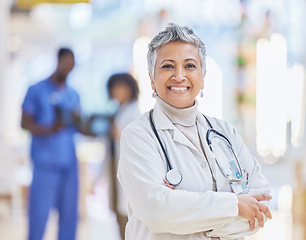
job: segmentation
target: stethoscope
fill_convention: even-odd
[[[224,140],[227,144],[228,149],[229,148],[233,155],[237,164],[239,170],[236,174],[235,172],[235,177],[232,176],[226,173],[218,162],[217,159],[215,159],[218,166],[222,173],[229,181],[233,183],[242,181],[243,172],[237,157],[235,153],[231,143],[228,138],[213,128],[212,124],[210,122],[205,115],[203,115],[207,122],[209,126],[209,128],[207,131],[206,136],[206,140],[209,147],[212,152],[215,152],[213,151],[212,142],[212,136],[211,138],[212,133]],[[153,109],[151,109],[150,112],[150,123],[153,131],[160,145],[166,159],[167,164],[167,168],[166,179],[171,185],[176,186],[180,184],[182,180],[182,175],[180,171],[172,167],[170,160],[166,151],[157,132],[154,122],[153,117]]]

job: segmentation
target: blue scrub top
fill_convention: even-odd
[[[50,78],[39,82],[29,88],[22,106],[23,112],[32,116],[38,125],[51,127],[56,121],[56,108],[58,107],[64,110],[64,113],[69,113],[74,110],[79,111],[80,109],[80,101],[79,96],[76,91],[66,85],[64,87],[60,87],[54,83],[53,83]],[[55,133],[47,135],[32,135],[31,156],[34,166],[38,166],[46,168],[57,169],[66,169],[75,166],[76,162],[75,146],[74,145],[73,136],[77,129],[71,124],[66,126],[66,127]]]

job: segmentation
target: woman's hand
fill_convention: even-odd
[[[239,210],[238,215],[243,218],[249,220],[251,230],[255,230],[255,218],[257,218],[260,227],[264,227],[264,220],[263,213],[267,218],[272,219],[272,216],[270,211],[268,207],[261,203],[259,202],[261,201],[268,200],[268,201],[272,199],[271,195],[265,194],[257,194],[253,195],[249,194],[244,194],[242,195],[237,195],[238,201],[238,208]],[[169,188],[173,190],[176,188],[165,179],[163,179],[164,185]]]
[[[166,179],[163,179],[164,185],[168,187],[173,190],[174,190],[175,187],[169,183]]]
[[[239,210],[238,215],[243,218],[249,220],[251,230],[255,230],[255,218],[257,218],[260,227],[264,227],[264,220],[263,213],[267,218],[272,219],[272,216],[270,211],[268,207],[261,203],[259,201],[270,200],[273,198],[270,195],[266,194],[257,194],[253,195],[249,194],[243,194],[241,195],[237,195],[238,201],[238,208]]]

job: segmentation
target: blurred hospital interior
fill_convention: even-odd
[[[95,0],[0,0],[0,239],[19,240],[26,239],[28,222],[27,215],[28,193],[32,178],[32,169],[30,155],[31,133],[21,128],[21,106],[28,87],[52,74],[56,66],[57,49],[63,46],[71,48],[75,54],[75,66],[68,78],[68,82],[80,95],[83,120],[95,116],[113,116],[118,104],[109,99],[106,86],[109,76],[116,73],[130,72],[138,82],[140,90],[139,105],[141,112],[149,111],[154,105],[146,61],[147,43],[170,22],[190,26],[206,45],[207,55],[207,73],[205,77],[204,97],[199,99],[199,108],[203,113],[227,120],[238,130],[253,155],[259,160],[264,174],[271,185],[273,199],[270,204],[273,216],[259,232],[245,239],[250,240],[306,240],[306,234],[306,98],[305,70],[306,62],[306,0]],[[113,182],[111,144],[108,135],[109,122],[91,122],[97,134],[93,136],[76,135],[75,140],[78,159],[80,184],[79,218],[77,240],[120,240],[119,228],[109,197]],[[57,213],[51,211],[44,240],[57,239]]]

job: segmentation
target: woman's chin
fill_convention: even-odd
[[[183,101],[176,101],[168,102],[169,104],[177,108],[181,108],[180,109],[192,107],[194,104],[194,100],[189,103],[185,100],[181,100]]]

